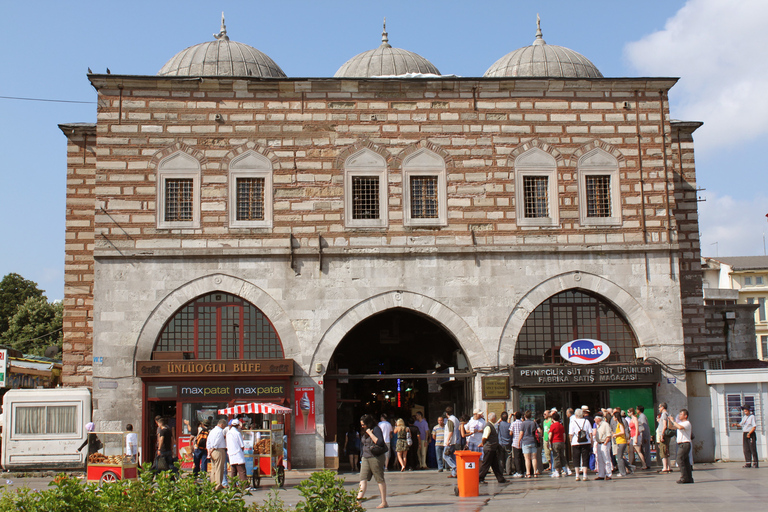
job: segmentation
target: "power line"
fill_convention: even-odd
[[[15,344],[22,343],[26,343],[31,341],[35,341],[52,335],[60,331],[62,331],[62,327],[53,331],[32,339],[21,341],[17,341],[11,342]]]
[[[0,96],[0,99],[21,100],[27,101],[50,102],[64,103],[87,104],[95,104],[98,102],[92,101],[86,101],[64,100],[52,99],[32,98],[20,97],[4,96]]]

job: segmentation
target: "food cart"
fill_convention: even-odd
[[[86,463],[86,474],[88,482],[97,482],[100,488],[103,484],[125,479],[134,480],[138,479],[136,458],[125,454],[126,436],[131,432],[92,432],[88,436],[96,436],[95,446],[99,449],[89,454]],[[89,446],[94,443],[89,442]]]
[[[275,477],[278,487],[283,487],[285,478],[284,455],[284,425],[272,420],[268,429],[257,429],[243,430],[242,434],[245,447],[246,472],[251,475],[252,484],[254,488],[259,487],[261,477]],[[291,413],[291,409],[274,404],[266,403],[251,403],[218,410],[218,413],[230,416],[235,416],[247,414],[257,414],[282,415]]]

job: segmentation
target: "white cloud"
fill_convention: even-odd
[[[664,28],[626,46],[625,54],[634,68],[643,76],[679,76],[682,80],[672,89],[673,116],[679,119],[704,121],[705,125],[696,133],[697,149],[702,149],[738,145],[765,135],[768,130],[768,68],[765,62],[765,50],[768,46],[768,3],[764,0],[743,0],[736,2],[717,0],[690,0],[673,17],[667,20]]]
[[[713,257],[718,256],[751,256],[764,254],[763,235],[768,236],[768,196],[759,193],[754,199],[738,200],[728,196],[719,197],[716,193],[709,192],[704,194],[706,201],[699,203],[699,214],[701,237],[701,252],[703,256]]]

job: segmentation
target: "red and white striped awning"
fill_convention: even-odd
[[[290,414],[292,409],[271,403],[251,403],[249,404],[237,405],[232,407],[218,410],[218,414],[227,415],[254,414]]]

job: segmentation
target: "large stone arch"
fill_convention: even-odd
[[[234,295],[248,301],[263,312],[272,323],[282,343],[285,357],[289,359],[298,359],[300,355],[298,340],[292,324],[287,314],[271,296],[262,289],[243,279],[223,274],[211,274],[191,281],[172,291],[155,307],[143,325],[138,337],[133,360],[149,360],[156,341],[164,325],[178,310],[190,301],[205,294],[219,291]]]
[[[513,364],[517,338],[529,314],[546,299],[561,292],[571,289],[582,289],[599,295],[618,309],[628,322],[636,337],[640,348],[659,344],[659,338],[653,323],[646,313],[643,306],[628,292],[613,282],[601,276],[580,271],[570,271],[548,279],[533,288],[521,298],[513,309],[502,331],[498,346],[499,359],[498,364],[504,366]]]
[[[485,367],[491,365],[491,360],[477,335],[461,316],[443,304],[427,296],[413,292],[396,290],[385,292],[365,299],[347,310],[325,331],[313,353],[309,366],[313,375],[317,373],[317,365],[321,364],[322,372],[326,369],[332,356],[342,339],[360,322],[376,314],[395,308],[401,308],[420,313],[438,323],[453,336],[464,353],[471,367]]]

